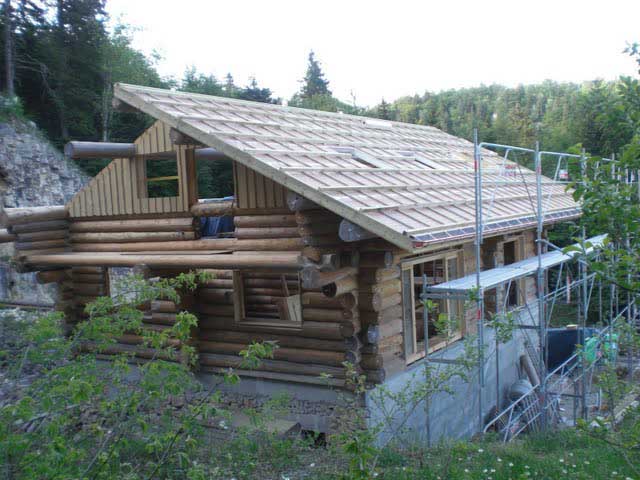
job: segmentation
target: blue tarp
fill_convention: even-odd
[[[229,215],[214,217],[200,217],[201,225],[201,237],[218,237],[221,233],[232,232],[234,231],[233,216]],[[214,203],[226,201],[233,201],[234,197],[232,196],[216,199],[210,200],[205,203]]]
[[[201,237],[218,237],[221,233],[228,232],[233,232],[234,228],[233,220],[233,216],[223,216],[219,217],[201,217]]]

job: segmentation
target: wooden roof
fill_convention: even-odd
[[[204,144],[217,149],[233,159],[406,250],[416,251],[428,244],[472,237],[474,233],[474,189],[473,144],[435,128],[348,115],[122,84],[116,84],[115,95],[118,99],[162,121]],[[483,154],[483,202],[487,233],[523,229],[535,225],[535,174],[486,150]],[[579,208],[563,185],[546,179],[543,184],[545,224],[578,216]]]

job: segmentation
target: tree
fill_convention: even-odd
[[[142,128],[147,127],[147,121],[141,120],[140,115],[132,114],[122,114],[112,111],[113,83],[123,82],[155,87],[167,87],[170,83],[161,79],[156,70],[155,65],[160,57],[156,54],[149,58],[132,47],[131,28],[126,25],[117,25],[102,46],[101,65],[102,90],[100,115],[101,119],[101,141],[111,141],[114,133],[119,140],[130,140],[134,136],[138,136]],[[132,119],[135,125],[131,125]]]
[[[392,114],[390,110],[390,105],[382,98],[380,105],[376,108],[377,112],[377,117],[386,120],[391,120],[392,118]]]
[[[237,93],[238,89],[235,84],[234,81],[233,76],[229,73],[228,72],[225,78],[225,84],[223,88],[225,96],[233,98],[237,96]]]
[[[182,91],[217,96],[221,96],[225,93],[223,88],[214,75],[207,75],[197,72],[197,71],[194,65],[186,70],[182,80],[180,84],[180,88]]]
[[[238,97],[239,98],[252,101],[267,103],[277,103],[277,101],[272,98],[272,91],[268,88],[262,88],[258,86],[257,80],[253,77],[251,77],[249,84],[239,92]]]
[[[319,62],[315,58],[313,50],[309,52],[307,70],[304,78],[302,81],[303,83],[300,95],[303,99],[307,99],[317,95],[331,95],[331,91],[328,89],[329,81],[325,79]]]
[[[13,98],[15,95],[15,63],[13,57],[14,48],[13,41],[13,8],[10,0],[5,0],[3,12],[4,33],[3,31],[4,51],[5,85],[5,90],[8,98]]]

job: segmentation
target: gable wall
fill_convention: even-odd
[[[252,170],[237,162],[233,162],[234,185],[236,204],[238,208],[248,209],[271,208],[287,208],[286,199],[287,189],[281,185]]]
[[[193,157],[193,150],[186,146],[173,145],[169,136],[169,127],[158,120],[134,142],[140,155],[176,151],[179,180],[179,195],[175,197],[157,198],[146,198],[145,171],[144,159],[137,157],[115,159],[89,182],[87,186],[78,192],[67,205],[71,217],[95,217],[125,215],[174,213],[188,212],[194,193],[194,188],[189,182],[190,177],[195,178],[195,161]]]

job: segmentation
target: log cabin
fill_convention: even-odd
[[[100,295],[109,295],[119,269],[143,266],[150,276],[174,275],[182,271],[206,269],[214,276],[187,301],[200,320],[193,339],[199,354],[199,375],[213,375],[233,366],[244,379],[242,389],[228,394],[254,398],[284,389],[302,402],[294,415],[309,428],[328,429],[327,417],[336,398],[323,392],[327,382],[338,390],[345,385],[345,362],[351,362],[372,386],[390,384],[404,377],[425,359],[425,339],[430,353],[448,349],[477,330],[475,311],[468,312],[464,301],[438,300],[438,313],[458,318],[446,339],[433,325],[423,328],[420,295],[423,283],[434,285],[475,272],[474,145],[433,127],[129,85],[116,84],[114,102],[119,109],[142,112],[156,119],[154,124],[130,144],[71,142],[64,151],[72,158],[111,158],[111,162],[64,206],[5,210],[2,240],[15,242],[17,265],[26,271],[38,271],[39,281],[59,284],[59,309],[65,312],[69,327],[82,319],[84,305]],[[486,149],[483,154],[483,190],[487,213],[482,257],[483,269],[516,262],[535,255],[535,193],[522,184],[500,185],[507,176],[533,180],[536,174]],[[233,200],[210,202],[199,199],[196,171],[198,162],[228,162],[233,170]],[[580,209],[563,185],[547,179],[541,185],[546,204],[545,226],[579,217]],[[535,282],[524,278],[509,288],[487,293],[487,311],[502,301],[512,307],[535,298]],[[253,341],[277,341],[276,354],[253,371],[241,370],[239,352]],[[159,329],[175,320],[176,312],[186,306],[165,301],[153,303],[145,314],[145,325]],[[233,217],[232,231],[217,237],[202,235],[201,219],[222,216]],[[122,339],[121,348],[143,358],[150,354],[133,334]],[[161,163],[167,175],[152,176]]]

